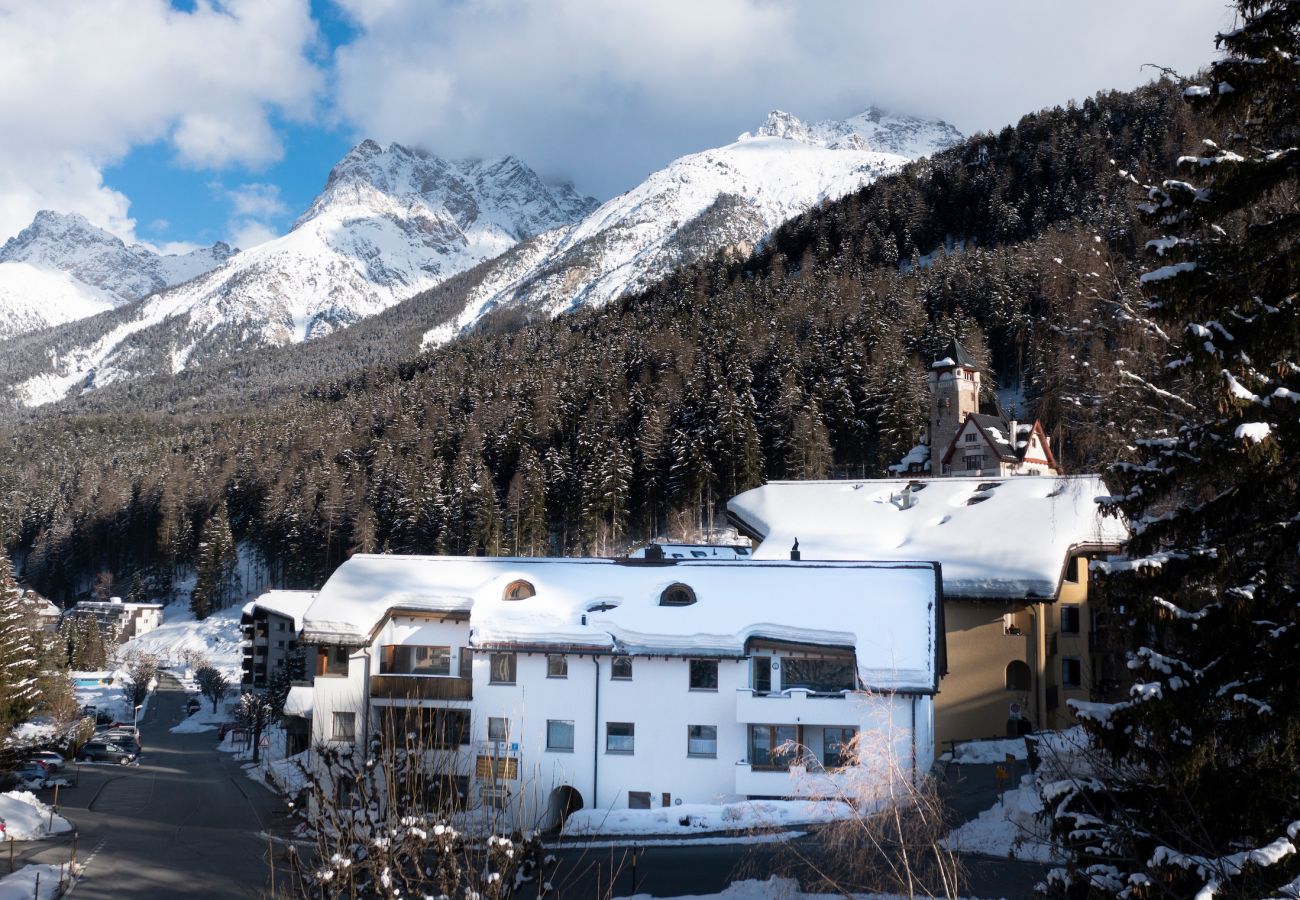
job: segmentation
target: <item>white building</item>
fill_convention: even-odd
[[[441,754],[438,771],[452,771],[471,804],[511,802],[535,823],[552,824],[564,811],[579,808],[645,808],[752,797],[835,796],[843,780],[864,772],[840,769],[842,745],[862,731],[872,772],[924,773],[933,759],[932,704],[945,654],[938,570],[930,563],[830,563],[413,557],[357,555],[333,573],[305,614],[301,641],[316,648],[312,745],[345,747],[416,730]],[[807,749],[793,760],[782,748],[790,742]]]
[[[79,617],[94,617],[105,631],[111,630],[121,642],[142,636],[160,626],[163,621],[163,604],[125,602],[119,597],[113,597],[106,601],[81,601],[66,611],[64,616]]]

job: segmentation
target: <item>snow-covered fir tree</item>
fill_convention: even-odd
[[[1052,887],[1072,897],[1266,897],[1300,895],[1300,609],[1300,296],[1300,2],[1237,0],[1240,27],[1217,38],[1225,56],[1184,93],[1189,103],[1208,108],[1222,138],[1179,160],[1179,174],[1150,189],[1146,214],[1165,235],[1148,246],[1159,257],[1144,277],[1153,321],[1173,337],[1162,384],[1151,384],[1153,400],[1167,404],[1173,427],[1138,440],[1139,460],[1119,467],[1112,507],[1133,525],[1126,560],[1103,570],[1103,594],[1115,610],[1124,610],[1135,645],[1128,658],[1134,682],[1127,698],[1115,704],[1080,704],[1079,717],[1111,761],[1095,777],[1048,788],[1055,833],[1072,853],[1068,866],[1053,873]]]
[[[14,579],[12,565],[7,555],[0,554],[0,737],[7,735],[10,730],[30,718],[39,700],[38,679],[39,672],[38,649],[34,617]]]
[[[205,618],[213,612],[225,606],[237,597],[240,587],[237,557],[234,540],[224,505],[219,505],[216,511],[204,525],[200,541],[195,584],[191,597],[191,609],[199,619]]]

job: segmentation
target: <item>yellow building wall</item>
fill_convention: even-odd
[[[1009,663],[1019,659],[1034,668],[1031,654],[1032,630],[1031,617],[1025,605],[1001,601],[950,600],[945,603],[948,675],[942,679],[935,701],[936,743],[941,752],[946,749],[948,741],[1005,736],[1011,703],[1020,702],[1032,719],[1032,684],[1029,692],[1007,690],[1006,671]],[[1007,634],[1008,621],[1020,630],[1020,634]]]
[[[934,706],[937,750],[946,751],[948,742],[1006,736],[1011,703],[1018,703],[1034,729],[1064,729],[1075,722],[1066,702],[1071,699],[1088,700],[1092,691],[1091,618],[1088,602],[1088,559],[1079,556],[1071,559],[1056,602],[946,600],[945,605],[948,675],[941,680]],[[1029,691],[1007,689],[1007,666],[1016,659],[1025,663],[1031,672]],[[1063,608],[1078,606],[1078,632],[1062,632]],[[1064,684],[1065,659],[1078,660],[1079,685]]]

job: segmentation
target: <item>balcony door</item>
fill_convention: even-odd
[[[749,760],[752,767],[760,769],[787,770],[793,760],[799,756],[799,745],[801,741],[800,727],[793,725],[751,725],[749,731]]]

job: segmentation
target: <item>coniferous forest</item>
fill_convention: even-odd
[[[317,346],[257,354],[171,379],[112,386],[9,420],[0,435],[0,475],[8,546],[32,586],[63,603],[85,594],[102,571],[160,597],[197,570],[209,608],[232,592],[233,550],[214,554],[205,534],[228,534],[266,571],[270,586],[312,587],[354,551],[485,554],[620,553],[632,542],[660,535],[686,536],[722,524],[719,511],[729,496],[770,479],[881,475],[916,442],[928,415],[927,366],[955,336],[1046,424],[1066,471],[1095,469],[1162,410],[1133,393],[1160,364],[1151,348],[1161,340],[1138,310],[1142,244],[1151,234],[1136,212],[1143,183],[1159,177],[1205,126],[1172,81],[1029,115],[998,134],[984,134],[787,223],[749,258],[718,258],[600,310],[535,321],[519,309],[502,309],[473,335],[420,355],[411,339],[429,310],[450,308],[473,284],[473,272]]]

